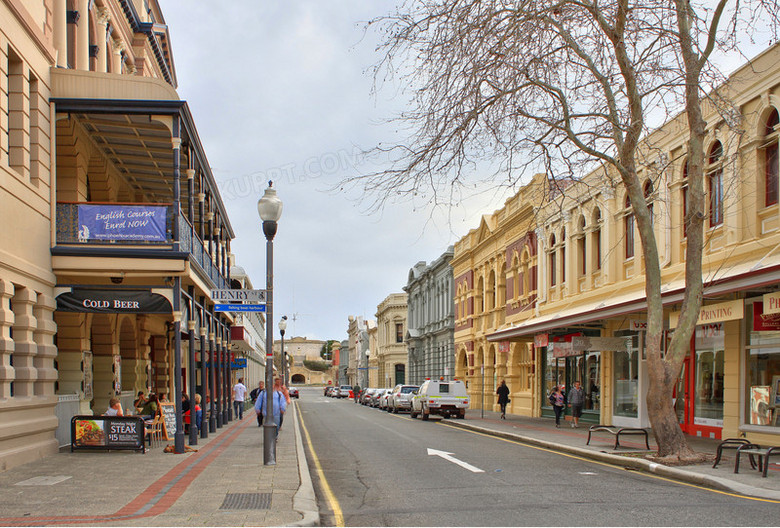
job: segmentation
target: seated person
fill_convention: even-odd
[[[140,412],[140,409],[145,405],[148,400],[145,396],[143,391],[139,391],[133,405],[137,412]]]
[[[104,414],[106,416],[123,416],[123,412],[120,400],[116,396],[109,399],[109,404],[108,408]]]
[[[156,394],[151,393],[149,399],[144,405],[138,413],[146,419],[150,419],[156,417],[160,412],[160,408],[158,404],[158,400]]]
[[[196,393],[194,397],[195,404],[196,424],[199,431],[202,424],[202,417],[201,398],[200,394]],[[189,425],[191,421],[191,412],[189,408],[183,415],[185,425]]]

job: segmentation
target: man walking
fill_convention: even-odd
[[[265,385],[264,381],[260,381],[258,387],[254,389],[250,394],[251,399],[255,405],[255,410],[257,417],[257,422],[259,427],[262,427],[263,423],[264,409],[262,408],[258,409],[256,405],[261,393],[264,393]]]
[[[243,382],[243,378],[239,378],[238,382],[234,385],[232,390],[233,394],[233,399],[234,413],[238,418],[239,420],[243,419],[244,402],[247,393],[247,389]]]
[[[581,381],[575,381],[573,389],[569,391],[568,398],[568,404],[570,405],[572,412],[572,428],[577,428],[579,425],[579,419],[582,415],[582,411],[585,399],[584,392],[581,386]]]
[[[268,395],[270,393],[272,398],[273,420],[276,426],[276,436],[278,437],[279,432],[285,411],[287,407],[287,401],[283,392],[273,387],[269,390],[263,390],[260,394],[255,405],[256,412],[264,412]]]

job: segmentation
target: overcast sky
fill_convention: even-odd
[[[503,206],[507,192],[482,195],[451,211],[433,211],[410,204],[391,204],[380,214],[365,214],[354,194],[328,192],[343,177],[377,170],[360,155],[362,151],[394,138],[394,128],[386,121],[404,108],[397,86],[391,86],[376,97],[371,95],[373,78],[365,72],[378,61],[376,35],[362,31],[366,21],[389,12],[395,3],[360,0],[264,0],[232,0],[216,3],[203,0],[159,0],[171,35],[180,97],[188,102],[236,235],[231,247],[237,263],[247,271],[256,289],[265,289],[265,242],[255,204],[272,178],[285,207],[274,244],[274,333],[280,315],[294,316],[286,334],[317,339],[345,339],[349,314],[373,319],[378,305],[388,294],[402,291],[410,268],[419,261],[431,262],[472,228],[479,227],[479,217]],[[732,55],[726,70],[743,62],[743,58]],[[764,47],[764,43],[745,51],[750,57]]]
[[[353,195],[328,191],[345,176],[377,170],[361,156],[361,152],[393,137],[393,129],[386,121],[404,107],[391,88],[377,97],[371,96],[372,78],[365,71],[378,60],[375,35],[364,35],[363,22],[389,11],[393,2],[304,0],[280,1],[232,0],[218,3],[190,0],[159,0],[170,31],[180,97],[188,102],[236,235],[231,247],[238,265],[246,269],[256,289],[265,289],[265,240],[255,205],[271,178],[285,207],[274,243],[274,328],[280,315],[296,316],[285,334],[320,339],[345,339],[349,314],[374,319],[377,306],[388,294],[403,291],[410,268],[419,261],[433,261],[479,222],[480,215],[504,206],[504,196],[482,198],[469,209],[457,208],[451,214],[418,210],[411,204],[387,206],[381,214],[365,214]]]

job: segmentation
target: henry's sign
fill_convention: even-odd
[[[167,206],[104,204],[92,205],[78,204],[78,235],[80,241],[127,241],[166,242],[166,232]]]
[[[213,289],[211,292],[211,297],[215,302],[228,303],[246,302],[259,303],[266,303],[266,290],[234,289]]]

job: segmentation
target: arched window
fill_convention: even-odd
[[[528,297],[532,289],[531,285],[530,266],[530,262],[531,260],[527,247],[523,252],[521,268],[522,284],[522,295]]]
[[[708,157],[707,177],[708,185],[710,211],[709,212],[709,219],[710,227],[720,226],[723,222],[723,168],[722,164],[723,152],[723,148],[720,141],[716,141],[710,149]]]
[[[523,292],[523,289],[520,283],[520,268],[519,259],[516,253],[513,255],[512,268],[512,299],[518,299]]]
[[[585,232],[586,230],[586,222],[585,217],[581,215],[578,221],[578,238],[577,242],[578,246],[579,264],[579,272],[582,277],[587,273],[587,259],[586,236]]]
[[[560,252],[561,254],[560,258],[561,276],[561,282],[566,283],[566,230],[562,229],[561,234],[561,248]]]
[[[778,164],[778,135],[780,135],[780,131],[777,130],[777,126],[780,122],[777,109],[773,109],[767,119],[765,129],[765,138],[767,141],[764,148],[764,159],[765,165],[764,169],[765,181],[765,206],[777,205],[778,201],[778,175],[779,171]]]
[[[652,182],[648,180],[645,184],[643,190],[643,194],[645,198],[650,215],[651,225],[655,224],[654,223],[654,219],[653,196],[652,198],[653,190],[653,186]]]
[[[598,207],[594,209],[592,220],[593,225],[592,246],[593,262],[595,270],[600,270],[602,265],[601,263],[602,259],[601,238],[601,213]]]
[[[625,230],[625,234],[624,238],[625,242],[625,259],[634,258],[634,216],[631,207],[631,202],[629,197],[627,194],[624,203],[625,213],[624,224]]]
[[[557,282],[556,257],[556,239],[554,233],[550,238],[549,264],[550,280],[550,286],[555,286]]]

